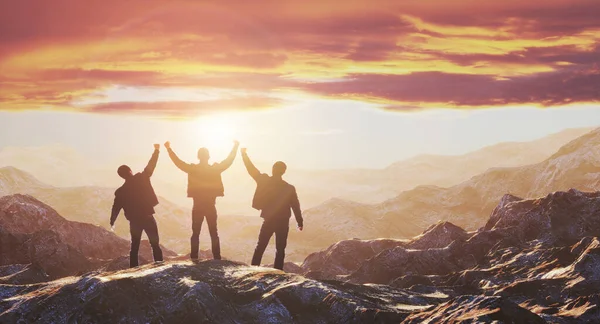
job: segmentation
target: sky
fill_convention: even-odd
[[[144,154],[153,143],[171,140],[175,149],[191,159],[197,147],[208,146],[218,160],[226,155],[235,137],[260,159],[281,159],[303,168],[381,167],[421,153],[460,154],[497,142],[531,140],[566,128],[600,126],[600,1],[592,0],[477,1],[473,0],[282,1],[102,0],[38,0],[20,1],[0,0],[0,146],[69,145],[98,160]]]

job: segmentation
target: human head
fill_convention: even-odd
[[[199,161],[202,162],[208,162],[209,158],[210,160],[210,155],[208,149],[204,147],[203,147],[199,149],[197,155]]]
[[[273,176],[283,176],[283,175],[286,171],[287,167],[285,163],[281,161],[278,161],[273,164],[272,171]]]
[[[128,179],[129,178],[133,175],[131,170],[129,166],[125,165],[121,165],[118,169],[117,171],[118,175],[124,179]]]

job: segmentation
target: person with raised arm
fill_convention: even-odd
[[[276,247],[276,252],[274,268],[283,270],[285,255],[285,251],[289,230],[289,220],[293,211],[299,230],[303,231],[303,220],[299,200],[294,186],[283,180],[282,176],[286,171],[287,167],[284,162],[278,161],[273,164],[272,171],[272,176],[260,172],[253,164],[247,154],[246,148],[242,148],[241,151],[243,162],[249,174],[257,182],[257,188],[254,195],[252,203],[252,207],[261,211],[260,217],[264,220],[260,230],[257,244],[253,255],[251,264],[256,266],[260,265],[264,252],[273,234],[275,235]]]
[[[208,149],[204,148],[200,148],[197,153],[199,163],[195,164],[187,163],[181,160],[171,148],[170,141],[164,144],[172,161],[177,167],[188,175],[187,196],[193,199],[192,218],[192,235],[190,240],[191,246],[190,258],[197,261],[199,253],[199,240],[202,224],[206,218],[211,240],[213,259],[221,259],[220,248],[220,240],[218,235],[216,201],[216,198],[224,196],[224,189],[221,174],[231,166],[236,156],[239,142],[234,141],[234,146],[227,158],[219,163],[209,164],[210,156]]]
[[[130,267],[134,267],[138,266],[138,255],[142,233],[145,232],[152,247],[154,262],[163,261],[163,255],[159,243],[159,236],[157,224],[153,215],[155,212],[154,207],[159,203],[151,183],[150,179],[156,167],[159,155],[160,144],[154,144],[155,149],[150,160],[145,168],[142,172],[134,174],[129,166],[125,165],[121,165],[117,171],[118,175],[125,180],[124,184],[115,191],[115,196],[112,208],[110,223],[111,227],[114,228],[115,222],[121,210],[124,209],[124,214],[130,225],[131,244],[130,255]]]

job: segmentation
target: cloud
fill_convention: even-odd
[[[206,105],[187,97],[175,98],[171,104],[159,103],[150,95],[129,108],[121,101],[106,94],[107,89],[117,86],[170,89],[218,89],[232,92],[205,106],[231,108],[227,101],[242,96],[255,99],[257,104],[248,103],[243,107],[282,107],[276,102],[265,98],[280,98],[290,91],[300,91],[304,94],[376,102],[387,110],[402,111],[426,109],[431,105],[438,107],[477,107],[527,103],[550,106],[573,102],[598,101],[597,69],[600,53],[600,2],[596,0],[516,0],[494,1],[460,0],[402,0],[347,1],[343,6],[337,0],[323,0],[314,6],[303,1],[227,0],[217,2],[144,0],[31,0],[0,2],[0,109],[73,109],[75,102],[103,101],[89,111],[109,113],[159,113],[170,115],[194,113]]]
[[[430,53],[430,54],[463,66],[470,66],[483,63],[492,64],[510,64],[531,65],[535,64],[544,65],[549,65],[558,68],[566,64],[587,65],[600,63],[600,44],[590,49],[581,48],[571,45],[565,45],[563,46],[539,47],[528,47],[524,49],[503,54],[466,54],[444,53]]]
[[[565,70],[499,79],[490,75],[474,75],[433,72],[422,72],[403,75],[367,74],[355,74],[342,81],[334,82],[305,84],[304,90],[323,96],[331,96],[348,99],[365,100],[384,103],[387,110],[405,110],[435,105],[445,107],[472,107],[526,104],[539,104],[544,106],[561,105],[576,102],[600,102],[600,69],[586,70]]]
[[[127,114],[136,113],[150,115],[180,117],[195,117],[202,114],[220,111],[237,111],[262,109],[266,109],[276,107],[283,103],[283,99],[268,97],[240,97],[236,98],[202,101],[168,101],[146,102],[131,101],[127,102],[113,102],[92,104],[78,107],[78,108],[88,112],[98,113],[121,114]]]

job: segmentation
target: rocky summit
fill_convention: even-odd
[[[430,307],[443,301],[444,295],[415,293],[387,286],[355,285],[332,281],[322,282],[272,269],[248,266],[228,261],[211,261],[196,262],[186,261],[151,264],[132,269],[92,274],[78,277],[69,277],[56,281],[34,285],[0,285],[0,322],[5,323],[338,323],[398,323],[414,311]]]
[[[583,323],[600,322],[600,193],[571,190],[565,192],[556,192],[540,199],[524,199],[507,194],[493,212],[485,226],[476,231],[468,232],[448,223],[440,222],[421,235],[410,241],[397,241],[379,252],[365,253],[376,241],[362,241],[354,240],[338,243],[327,250],[309,256],[300,273],[315,279],[333,279],[360,284],[377,284],[406,289],[414,293],[446,294],[450,299],[425,311],[412,314],[404,320],[409,323],[432,322],[466,322]],[[349,243],[354,244],[353,251],[345,253],[344,258],[331,258],[332,252]],[[350,258],[354,267],[345,266]],[[336,269],[335,274],[328,269]]]
[[[320,323],[600,323],[600,192],[565,191],[555,192],[539,199],[523,199],[513,195],[505,195],[493,211],[485,225],[475,231],[467,231],[449,222],[438,222],[411,240],[382,239],[341,241],[320,252],[309,255],[302,265],[287,263],[283,271],[222,260],[191,262],[184,256],[172,257],[170,261],[147,264],[136,268],[123,270],[124,256],[87,271],[55,280],[60,274],[47,264],[19,259],[24,253],[3,254],[4,258],[10,257],[13,264],[0,267],[0,323]],[[30,249],[61,240],[61,236],[53,232],[17,233],[17,221],[11,221],[12,232],[0,230],[4,242],[35,242],[22,245]],[[67,245],[55,251],[65,258],[65,264],[92,263],[83,250]],[[44,216],[55,219],[50,213]]]

